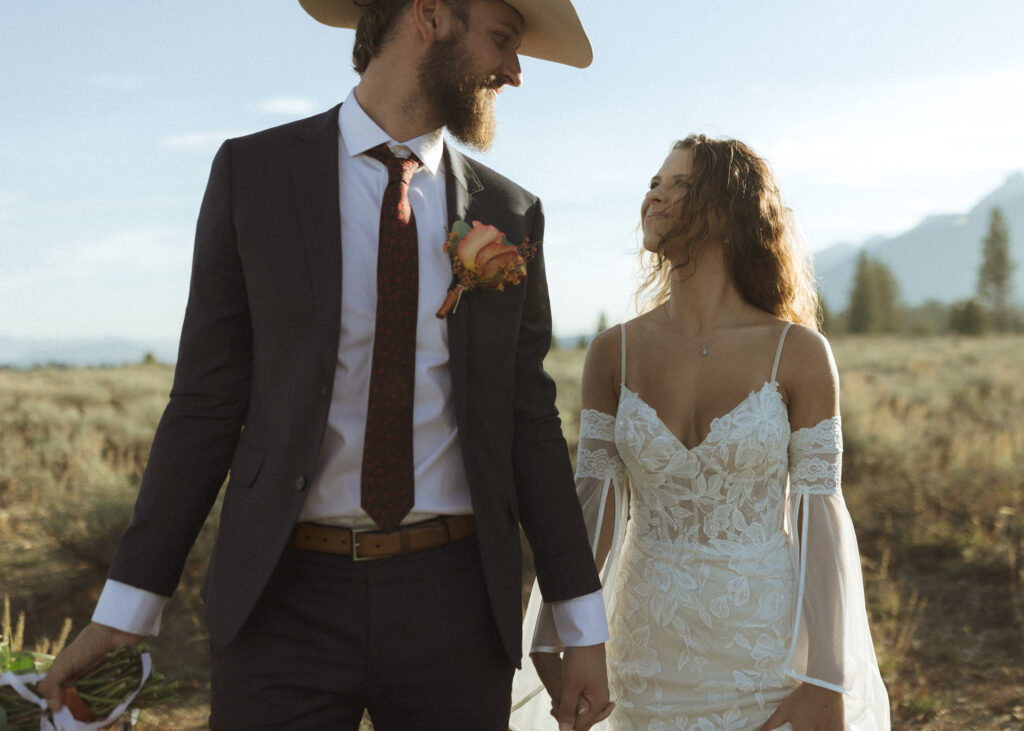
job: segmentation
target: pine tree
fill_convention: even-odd
[[[890,333],[896,332],[900,327],[899,297],[899,289],[897,281],[890,268],[879,260],[874,260],[873,265],[873,273],[876,303],[875,310],[875,318],[873,332]]]
[[[988,321],[989,315],[985,308],[974,299],[957,302],[951,305],[949,313],[949,329],[954,333],[966,335],[982,335],[988,328]]]
[[[895,332],[898,328],[898,284],[890,269],[883,263],[868,256],[867,252],[862,251],[858,259],[847,317],[847,330],[852,333],[880,333]]]
[[[1001,210],[997,207],[992,209],[988,233],[983,241],[983,254],[978,280],[978,297],[992,311],[995,328],[1001,332],[1010,329],[1012,321],[1011,305],[1010,300],[1012,293],[1012,273],[1014,266],[1009,253],[1010,239],[1007,225]]]
[[[850,295],[847,319],[847,328],[852,333],[865,333],[869,332],[871,321],[871,305],[870,260],[866,252],[862,251],[859,256],[853,284]]]

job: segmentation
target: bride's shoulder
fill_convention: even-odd
[[[822,333],[815,329],[795,322],[789,329],[786,338],[782,355],[782,359],[788,361],[791,368],[809,374],[804,370],[813,371],[823,368],[834,368],[834,363],[831,348],[828,341]]]
[[[615,406],[621,381],[622,329],[624,325],[616,325],[597,334],[588,345],[583,370],[581,394],[583,407],[600,410],[606,413],[615,413]]]
[[[789,330],[780,359],[777,379],[791,407],[791,420],[795,428],[815,424],[823,418],[834,415],[838,406],[839,381],[835,362],[827,339],[816,329],[795,323]]]
[[[586,368],[593,373],[599,372],[609,374],[617,370],[621,359],[622,340],[624,324],[618,324],[599,332],[589,343],[586,354]]]
[[[623,342],[625,339],[627,350],[632,346],[642,345],[646,341],[651,325],[651,312],[642,314],[623,323],[614,325],[598,333],[589,343],[587,351],[587,360],[592,361],[596,364],[610,364],[617,371],[621,362]]]

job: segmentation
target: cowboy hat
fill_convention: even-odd
[[[524,34],[519,54],[582,68],[589,66],[593,58],[593,52],[586,33],[570,0],[504,0],[522,16],[524,23]],[[314,19],[328,26],[344,28],[356,28],[362,9],[356,0],[299,0],[300,4]]]

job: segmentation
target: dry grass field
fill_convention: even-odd
[[[1007,729],[1024,727],[1024,379],[1019,371],[1024,340],[1014,336],[976,339],[840,339],[833,343],[842,379],[845,451],[844,492],[858,530],[876,647],[892,700],[894,729]],[[141,365],[112,369],[44,369],[0,372],[0,594],[9,594],[14,610],[27,613],[26,647],[58,635],[65,616],[80,628],[88,619],[115,542],[128,517],[154,428],[165,402],[173,370],[165,365]],[[180,589],[165,612],[163,633],[152,643],[159,670],[181,681],[182,699],[175,707],[145,712],[137,729],[205,728],[207,687],[206,639],[200,616],[198,589],[211,538],[208,525],[194,551]],[[574,449],[578,427],[581,350],[553,351],[547,365],[559,384],[565,432]]]

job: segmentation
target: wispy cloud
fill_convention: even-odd
[[[57,244],[43,242],[44,252],[38,260],[26,261],[14,269],[0,268],[0,290],[4,304],[4,317],[0,327],[0,334],[24,337],[92,337],[110,335],[133,337],[172,337],[180,326],[188,285],[191,255],[191,233],[187,228],[167,227],[140,227],[120,231],[104,236]]]
[[[99,239],[64,245],[54,246],[50,252],[49,267],[61,269],[64,274],[84,279],[102,278],[116,272],[131,272],[138,275],[173,270],[187,271],[191,257],[190,232],[186,229],[163,227],[153,227],[120,231]]]
[[[142,75],[134,73],[99,73],[91,76],[89,80],[90,85],[99,88],[120,91],[133,91],[141,88],[146,81]]]
[[[160,147],[206,153],[215,149],[226,139],[238,136],[246,132],[237,130],[220,130],[196,131],[166,135],[159,140]]]
[[[1005,90],[1024,87],[1024,67],[981,74],[963,74],[818,89],[797,99],[805,112],[773,135],[762,151],[771,162],[789,201],[799,214],[814,248],[839,240],[859,241],[873,234],[896,234],[917,224],[924,216],[936,213],[963,213],[1016,169],[1024,169],[1024,140],[1018,128],[1024,116],[1024,98]]]
[[[815,113],[806,115],[807,122],[784,139],[779,139],[767,153],[774,163],[814,174],[821,181],[877,187],[879,179],[926,175],[944,177],[996,170],[1024,163],[1024,140],[1017,129],[1024,118],[1024,96],[1007,93],[1007,89],[1024,87],[1024,68],[997,71],[987,75],[965,75],[836,91],[846,98],[828,100]]]
[[[13,210],[26,196],[22,193],[8,190],[0,190],[0,221],[10,217]]]
[[[257,104],[257,111],[268,115],[293,117],[310,115],[320,110],[320,105],[313,99],[306,97],[281,96],[264,99]]]

